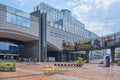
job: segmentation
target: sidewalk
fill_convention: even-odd
[[[17,71],[15,72],[0,72],[0,80],[120,80],[120,66],[114,66],[116,65],[109,67],[98,67],[98,64],[85,64],[81,67],[64,67],[62,68],[67,70],[63,73],[65,74],[61,74],[49,75],[50,76],[43,74],[43,67],[47,65],[52,65],[55,63],[53,62],[44,62],[46,63],[42,63],[39,65],[28,65],[25,63],[17,63]],[[65,63],[67,63],[66,61]]]

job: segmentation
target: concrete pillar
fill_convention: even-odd
[[[66,53],[66,61],[69,61],[69,53]]]
[[[86,53],[86,59],[89,63],[89,50],[87,50]]]
[[[4,53],[4,58],[5,60],[6,56]]]
[[[61,61],[66,61],[66,54],[62,52],[61,53]]]
[[[44,62],[48,61],[47,60],[47,32],[46,34],[47,30],[46,23],[47,25],[46,18],[47,17],[46,13],[42,13],[41,16],[40,20],[41,22],[40,26],[41,28],[41,36],[40,34],[41,40],[41,60]]]
[[[35,11],[31,13],[30,14],[34,16],[39,17],[39,21],[38,19],[39,23],[39,34],[38,47],[38,56],[37,54],[38,61],[42,61],[42,53],[41,48],[42,50],[41,42],[42,44],[41,40],[42,42],[42,38],[41,34],[42,36],[41,23],[41,15],[40,10],[36,10],[38,11]],[[32,16],[31,15],[31,17],[32,17]]]
[[[60,61],[62,61],[62,52],[60,52]]]
[[[46,25],[47,21],[46,23],[46,13],[40,13],[40,10],[36,11],[30,14],[35,16],[38,17],[39,17],[39,53],[38,57],[39,61],[45,61],[43,62],[47,61],[47,38],[46,40],[47,36],[47,35],[46,31],[47,33],[46,29],[47,31],[46,27],[47,29]]]
[[[91,53],[90,58],[92,61],[92,55],[93,57],[92,51],[91,49]]]
[[[113,48],[110,48],[111,53],[111,57],[112,63],[114,63],[115,53],[115,47],[111,47]]]
[[[74,62],[76,59],[76,54],[74,52],[73,57],[74,55]]]
[[[11,59],[13,60],[13,55],[11,55]]]

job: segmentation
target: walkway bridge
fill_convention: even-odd
[[[88,60],[89,58],[89,51],[92,50],[99,50],[106,49],[110,49],[111,51],[112,62],[114,62],[115,52],[115,48],[120,47],[120,32],[118,32],[116,33],[100,37],[92,38],[94,39],[89,39],[81,41],[73,42],[63,42],[63,52],[67,53],[68,52],[75,52],[82,51],[86,51],[86,55],[88,55]]]

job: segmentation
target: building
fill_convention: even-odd
[[[2,4],[0,4],[0,58],[3,59],[9,59],[13,58],[15,59],[19,57],[37,57],[40,61],[40,54],[39,54],[41,50],[40,48],[39,50],[39,45],[41,45],[37,43],[39,43],[39,39],[42,39],[39,36],[39,25],[38,20],[39,20],[38,18],[31,15],[22,11],[16,9]]]
[[[85,30],[85,25],[81,22],[77,20],[71,15],[71,11],[67,9],[59,10],[50,6],[50,5],[44,3],[40,3],[38,6],[34,7],[34,11],[40,10],[42,14],[43,13],[46,13],[47,15],[47,27],[50,27],[50,29],[54,29],[56,28],[57,30],[60,29],[58,30],[63,32],[54,33],[57,32],[55,31],[52,32],[51,30],[51,35],[54,35],[55,37],[61,38],[66,41],[76,41],[80,40],[89,39],[92,37],[92,38],[97,37],[98,37],[97,35],[91,32],[86,29]],[[65,34],[63,37],[64,32]],[[55,36],[54,34],[55,34],[57,35]],[[59,34],[60,33],[62,34]],[[72,36],[74,37],[71,37]]]
[[[65,9],[59,10],[45,3],[42,3],[38,4],[38,5],[34,7],[34,11],[39,11],[39,9],[41,13],[46,13],[47,17],[47,27],[46,25],[47,33],[47,44],[51,43],[53,45],[48,45],[47,48],[47,54],[48,52],[47,56],[50,57],[55,57],[55,60],[59,61],[64,60],[62,61],[71,60],[76,60],[78,56],[82,56],[80,55],[86,53],[82,51],[81,51],[77,53],[71,53],[67,54],[61,53],[62,47],[62,45],[61,44],[66,41],[71,41],[71,42],[83,40],[89,39],[93,38],[98,37],[97,35],[90,31],[86,29],[85,30],[85,25],[81,22],[77,20],[71,15],[71,11],[67,9]],[[100,53],[102,52],[98,50],[99,51],[93,51],[93,53],[99,52]]]
[[[34,11],[33,12],[29,14],[14,8],[1,4],[0,5],[0,58],[3,59],[16,59],[20,57],[25,58],[37,58],[39,62],[40,61],[45,61],[49,60],[61,61],[76,60],[77,58],[82,52],[78,53],[72,53],[66,54],[62,53],[62,43],[65,41],[75,41],[89,39],[96,37],[98,37],[97,35],[85,29],[85,25],[81,22],[72,17],[71,12],[71,11],[66,9],[60,10],[57,9],[52,7],[47,4],[43,3],[40,3],[38,6],[34,7]]]

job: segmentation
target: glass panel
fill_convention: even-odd
[[[30,15],[24,12],[11,7],[9,7],[7,6],[6,12],[12,13],[26,18],[30,19]]]
[[[7,13],[7,17],[6,15],[7,19],[7,23],[8,22],[18,25],[26,27],[30,27],[30,20],[26,18],[24,18],[20,16],[15,15],[13,14]]]
[[[11,23],[16,24],[16,16],[14,15],[12,15],[11,19]]]
[[[17,45],[10,43],[4,42],[0,42],[0,50],[17,50]]]

